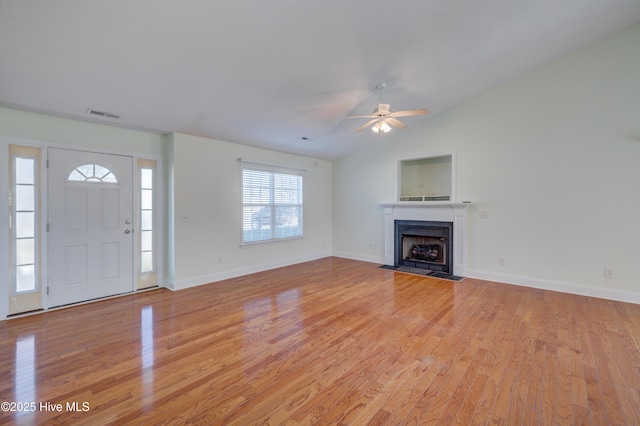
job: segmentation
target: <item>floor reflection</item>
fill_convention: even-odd
[[[153,404],[154,398],[154,365],[155,361],[154,348],[154,333],[153,310],[153,306],[146,306],[141,309],[140,327],[141,349],[141,366],[142,372],[141,376],[142,394],[142,403],[144,406]]]
[[[153,306],[144,306],[141,311],[140,331],[141,337],[141,347],[142,369],[145,369],[154,365],[154,339],[153,316]]]
[[[280,341],[304,329],[304,323],[300,301],[302,296],[300,289],[294,288],[268,297],[252,300],[244,305],[244,348],[247,353],[254,354],[254,344],[267,342],[271,345],[278,345]],[[253,362],[252,357],[244,361]]]
[[[25,402],[26,401],[36,401],[36,380],[35,365],[36,361],[35,344],[35,335],[28,335],[17,338],[15,346],[15,358],[14,383],[15,401]]]

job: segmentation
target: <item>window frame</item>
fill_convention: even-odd
[[[284,167],[245,161],[239,158],[240,166],[241,207],[240,218],[241,228],[240,245],[245,246],[291,240],[300,239],[304,238],[304,179],[303,174],[306,170],[289,167]],[[262,173],[266,173],[269,175],[268,196],[269,202],[249,202],[245,198],[245,170]],[[256,212],[249,213],[253,216],[266,207],[270,211],[269,238],[253,239],[246,239],[248,230],[255,232],[252,217],[251,222],[251,228],[247,230],[246,209],[251,207],[260,209]],[[278,207],[289,207],[297,210],[297,226],[291,228],[297,229],[297,235],[278,236],[275,230],[279,228],[275,224],[276,216],[275,212]],[[297,194],[292,197],[299,201],[285,203],[276,201],[276,188],[274,184],[274,179],[276,175],[280,175],[294,177],[298,182],[292,190],[296,190]]]

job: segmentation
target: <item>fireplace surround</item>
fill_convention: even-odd
[[[384,209],[385,244],[384,251],[384,265],[397,266],[396,244],[395,239],[396,221],[448,222],[452,224],[452,234],[451,239],[453,243],[447,258],[449,266],[449,273],[462,277],[466,275],[466,241],[468,232],[467,219],[467,207],[471,204],[465,203],[431,202],[396,202],[382,205]],[[418,251],[428,251],[429,247],[419,247]],[[420,245],[431,245],[429,241],[416,243]]]

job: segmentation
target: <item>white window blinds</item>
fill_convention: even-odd
[[[242,243],[249,243],[290,238],[303,237],[303,222],[302,218],[303,206],[303,183],[302,170],[284,169],[276,167],[252,163],[242,162]]]

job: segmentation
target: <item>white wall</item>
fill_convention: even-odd
[[[372,135],[370,146],[334,162],[334,255],[383,262],[383,213],[380,203],[393,201],[395,184],[395,158],[449,151],[457,153],[457,201],[472,200],[468,251],[467,276],[640,303],[640,280],[637,267],[640,253],[640,24],[628,29],[483,94],[465,103],[380,139]],[[604,277],[604,267],[613,268],[614,279]],[[487,212],[489,218],[479,219],[479,211]],[[498,256],[506,259],[504,267],[498,264]]]
[[[0,107],[0,136],[17,138],[54,144],[67,144],[106,149],[157,155],[163,155],[165,137],[160,134],[116,127],[106,124],[87,122],[41,114]]]
[[[171,152],[166,157],[172,158],[173,164],[168,166],[169,188],[173,188],[173,201],[169,203],[169,220],[168,241],[173,241],[173,252],[168,255],[169,286],[175,289],[183,288],[322,257],[330,255],[332,228],[331,220],[332,212],[332,164],[327,161],[287,154],[195,136],[173,134],[169,144]],[[256,162],[306,169],[303,176],[304,194],[304,238],[240,247],[241,233],[241,187],[239,157]],[[191,218],[187,223],[182,220],[183,214]]]

